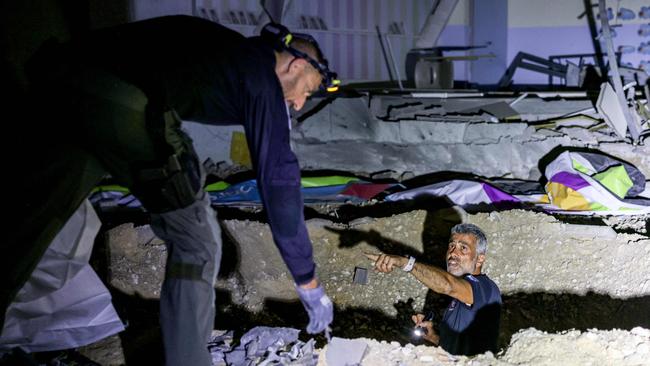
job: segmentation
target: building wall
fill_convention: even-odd
[[[589,30],[586,16],[578,18],[585,10],[583,0],[508,0],[508,65],[519,51],[535,54],[544,58],[553,55],[584,53],[593,53],[594,49]],[[614,25],[617,35],[613,40],[615,50],[622,45],[631,45],[637,50],[631,54],[623,54],[621,62],[629,63],[634,67],[639,67],[642,60],[650,61],[650,55],[644,55],[638,52],[638,48],[642,42],[650,42],[650,37],[641,37],[638,33],[641,24],[650,24],[650,19],[640,19],[637,14],[642,6],[650,6],[650,2],[646,0],[608,0],[606,3],[616,14],[618,7],[628,8],[636,13],[635,19],[631,20],[611,19],[609,25]],[[515,75],[514,82],[519,83],[546,83],[549,78],[545,75],[525,70],[518,70]],[[600,29],[600,21],[596,17],[597,28]],[[594,7],[594,15],[598,14],[598,8]]]
[[[383,33],[389,32],[392,23],[398,24],[401,32],[389,36],[400,73],[404,79],[404,57],[413,44],[429,12],[434,0],[284,0],[292,4],[283,22],[293,30],[311,33],[319,41],[333,68],[345,82],[373,80],[387,80],[389,76],[376,32],[377,25]],[[519,51],[545,57],[556,55],[594,52],[586,17],[577,18],[584,12],[584,0],[502,0],[507,2],[505,61],[499,59],[499,66],[507,66]],[[111,8],[118,8],[119,4],[128,3],[127,11],[132,21],[170,14],[191,14],[217,21],[247,35],[253,35],[258,27],[232,19],[232,15],[259,18],[262,13],[259,0],[125,0],[111,3]],[[460,0],[439,40],[438,45],[469,45],[477,41],[476,33],[483,35],[494,32],[494,38],[501,43],[503,24],[494,24],[495,29],[475,29],[479,23],[483,28],[491,22],[479,20],[494,18],[490,7],[475,14],[474,9],[486,1],[476,0]],[[650,24],[650,19],[641,19],[637,16],[634,20],[611,20],[618,34],[614,41],[615,48],[624,45],[634,46],[635,52],[623,55],[622,61],[636,67],[643,61],[650,62],[650,55],[639,54],[638,47],[643,42],[650,42],[650,37],[642,37],[637,33],[641,24]],[[478,61],[454,61],[455,79],[476,82],[490,82],[476,70],[481,70],[480,64],[495,61],[482,59]],[[90,12],[99,14],[93,24],[97,26],[119,21],[112,15],[123,11],[106,11],[107,5],[97,0],[91,0]],[[547,83],[547,75],[519,69],[513,79],[518,83]],[[606,4],[615,11],[621,6],[637,12],[643,6],[650,6],[647,0],[608,0]],[[327,30],[303,28],[300,17],[320,17],[327,26]],[[489,53],[489,49],[479,49],[472,53],[479,55]],[[447,55],[465,55],[465,52],[451,52]],[[494,79],[498,80],[498,71],[493,71]],[[472,76],[472,66],[476,72]],[[597,7],[592,10],[597,13]]]
[[[294,31],[309,33],[317,39],[330,63],[332,69],[337,71],[344,82],[375,80],[388,80],[389,76],[377,35],[376,26],[384,33],[388,33],[392,23],[396,23],[401,31],[388,35],[402,80],[404,77],[404,62],[406,54],[413,46],[417,35],[431,9],[432,0],[294,0],[282,22]],[[251,16],[258,19],[262,13],[259,0],[200,0],[181,2],[170,0],[132,0],[132,12],[134,21],[167,14],[192,14],[213,20],[232,28],[248,36],[253,35],[256,29],[256,25],[236,23],[250,23]],[[440,37],[438,45],[467,45],[469,41],[468,22],[468,4],[470,0],[460,0],[445,30]],[[305,29],[300,21],[302,17],[320,17],[326,25],[327,30],[309,28]],[[466,80],[468,74],[466,62],[456,62],[455,67],[455,79]]]
[[[504,73],[507,67],[508,45],[508,0],[474,0],[471,5],[471,37],[473,46],[474,45],[487,47],[474,50],[471,52],[478,56],[485,55],[489,55],[492,57],[481,57],[471,62],[471,81],[475,83],[486,85],[495,85]]]

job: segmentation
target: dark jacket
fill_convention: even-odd
[[[312,258],[312,249],[304,221],[299,164],[290,146],[290,120],[280,84],[275,72],[275,56],[272,48],[257,37],[247,38],[236,32],[208,20],[187,16],[169,16],[112,27],[90,33],[87,38],[73,42],[73,53],[78,62],[103,69],[143,90],[150,102],[164,109],[174,109],[182,119],[215,125],[243,125],[262,199],[275,242],[295,281],[301,285],[314,277],[315,265]]]

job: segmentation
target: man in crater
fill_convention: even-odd
[[[417,279],[430,289],[436,292],[450,297],[450,302],[445,311],[437,333],[433,330],[433,322],[422,314],[413,314],[412,319],[416,326],[424,329],[424,339],[454,355],[474,355],[489,351],[496,352],[500,321],[501,295],[498,286],[486,275],[481,272],[485,262],[487,247],[487,238],[480,228],[472,224],[462,223],[452,227],[446,255],[447,270],[415,261],[415,257],[406,257],[395,255],[366,253],[367,257],[374,261],[375,270],[388,274],[395,268],[399,268],[414,275]]]

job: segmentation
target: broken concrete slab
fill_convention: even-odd
[[[372,116],[379,118],[386,117],[390,119],[398,117],[407,119],[409,112],[413,114],[428,114],[437,113],[441,115],[450,114],[474,113],[480,111],[482,106],[505,103],[520,115],[521,120],[531,122],[555,118],[593,107],[592,102],[586,98],[586,94],[572,95],[564,99],[555,94],[551,96],[537,97],[537,93],[531,93],[529,98],[523,99],[512,105],[508,104],[517,99],[513,96],[507,96],[508,92],[501,96],[494,96],[481,98],[471,97],[447,99],[441,98],[409,98],[398,96],[376,95],[371,96],[366,104],[370,106]]]
[[[627,106],[621,106],[614,90],[609,83],[602,83],[600,93],[596,105],[599,112],[604,118],[609,127],[615,131],[620,138],[625,138],[628,128],[628,124],[623,109]]]
[[[636,166],[646,174],[650,173],[650,162],[646,162],[647,148],[629,145],[619,138],[609,129],[594,131],[575,125],[568,127],[561,122],[556,125],[550,120],[548,126],[536,130],[525,123],[502,123],[480,122],[480,116],[439,115],[433,117],[434,110],[456,111],[487,104],[485,98],[440,99],[412,98],[373,95],[354,98],[342,98],[336,99],[295,127],[291,132],[292,144],[303,170],[335,170],[353,172],[361,176],[370,176],[375,172],[394,171],[397,177],[406,172],[417,175],[440,171],[459,171],[487,177],[505,177],[537,180],[541,175],[538,169],[539,160],[557,147],[585,147],[605,151],[621,150],[615,156],[628,160],[628,156],[642,163]],[[520,114],[523,121],[536,121],[565,116],[592,108],[591,102],[583,96],[579,99],[547,100],[531,97],[520,100],[513,108]],[[215,163],[222,162],[233,164],[229,155],[229,144],[232,139],[233,127],[202,126],[190,123],[186,127],[197,146],[198,153],[202,160],[209,158]],[[380,119],[394,105],[404,105],[403,110],[411,112],[412,118],[402,113],[399,121],[387,122]],[[489,98],[490,103],[510,102],[512,97]],[[217,146],[227,145],[221,150],[213,150]],[[320,101],[313,100],[312,105]]]
[[[320,111],[303,122],[294,127],[292,131],[292,138],[297,139],[313,139],[317,141],[342,140],[373,140],[374,130],[370,125],[374,122],[367,105],[367,100],[363,98],[348,98],[342,99],[340,98],[335,100]]]
[[[467,110],[463,110],[462,113],[476,113],[482,111],[484,111],[490,114],[500,120],[504,120],[510,118],[519,117],[519,112],[511,107],[509,104],[504,101],[498,101],[500,102],[491,103],[483,105],[477,108],[472,108]]]
[[[302,168],[306,170],[319,170],[323,169],[353,171],[361,175],[370,175],[376,171],[394,170],[398,175],[404,172],[410,172],[416,176],[433,172],[448,171],[465,172],[487,177],[503,177],[537,181],[541,176],[538,166],[540,159],[559,146],[572,146],[576,143],[561,133],[551,137],[536,134],[528,138],[504,138],[497,144],[435,144],[431,143],[409,144],[389,144],[377,142],[369,142],[362,144],[338,141],[316,145],[305,142],[296,141],[294,147]]]
[[[512,107],[518,111],[522,120],[531,122],[556,118],[569,115],[578,111],[586,110],[593,107],[592,101],[584,97],[579,98],[561,99],[554,97],[551,99],[545,99],[529,97],[518,102]]]

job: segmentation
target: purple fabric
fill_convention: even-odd
[[[520,202],[520,200],[488,184],[482,183],[483,190],[489,198],[492,203],[503,202]]]
[[[585,187],[591,185],[578,175],[566,172],[559,172],[552,177],[549,181],[562,184],[574,190],[578,190]]]

